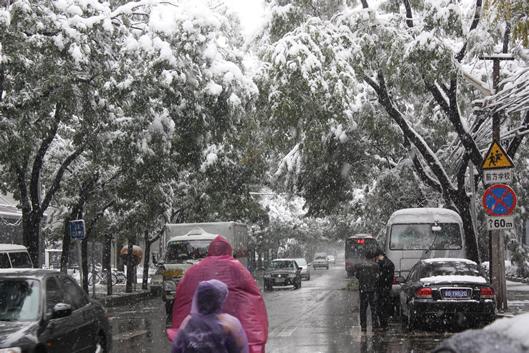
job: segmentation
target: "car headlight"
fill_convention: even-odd
[[[266,274],[265,273],[264,278],[271,278],[271,274]]]
[[[0,353],[20,353],[22,352],[20,347],[13,347],[9,348],[0,348]]]
[[[163,286],[164,290],[167,291],[176,291],[176,283],[172,281],[164,281]]]
[[[296,274],[292,273],[290,274],[288,274],[288,278],[295,278],[296,276]]]

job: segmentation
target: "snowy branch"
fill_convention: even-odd
[[[4,64],[2,63],[0,63],[0,102],[4,101],[3,100],[3,96],[5,80],[5,71]]]
[[[428,89],[438,104],[443,110],[443,111],[448,115],[450,111],[449,100],[445,93],[442,90],[440,86],[439,86],[436,81],[433,85],[429,82],[425,81],[426,88]]]
[[[448,95],[450,107],[450,112],[448,116],[458,135],[458,136],[470,157],[473,163],[478,166],[482,164],[482,156],[477,145],[476,145],[475,141],[469,132],[466,128],[461,115],[457,98],[457,81],[454,79],[451,80],[450,88],[448,91]]]
[[[482,0],[476,0],[475,10],[473,20],[469,29],[469,33],[476,29],[479,23],[481,16],[482,4]],[[463,46],[459,52],[455,57],[458,62],[461,62],[464,57],[466,53],[467,46],[468,42],[465,42]]]
[[[379,72],[377,76],[379,83],[378,97],[381,104],[389,115],[399,126],[405,136],[418,150],[426,161],[429,167],[437,178],[442,186],[444,190],[450,191],[455,189],[444,168],[434,153],[423,138],[415,131],[404,117],[400,111],[398,111],[391,100],[386,86],[384,77],[382,72]]]
[[[43,139],[35,157],[32,168],[30,184],[30,197],[32,205],[32,209],[35,210],[39,208],[40,194],[39,196],[40,181],[40,177],[44,158],[53,140],[55,139],[57,132],[62,116],[62,106],[58,103],[55,108],[54,117],[53,123],[44,139]]]
[[[526,113],[523,121],[522,124],[525,128],[516,135],[513,140],[510,144],[507,151],[508,155],[512,158],[515,156],[519,147],[523,141],[525,134],[524,134],[520,132],[528,131],[529,129],[529,109]]]
[[[463,158],[461,162],[461,164],[458,169],[457,176],[457,186],[459,191],[464,190],[465,190],[465,185],[466,171],[470,160],[469,155],[468,153],[464,153]]]
[[[436,191],[442,194],[442,190],[441,186],[437,180],[436,180],[426,172],[425,168],[422,164],[419,159],[415,154],[412,159],[413,165],[416,172],[422,181],[427,185]]]
[[[413,21],[413,15],[411,5],[409,0],[403,0],[406,12],[406,23],[409,28],[411,28],[414,26]]]

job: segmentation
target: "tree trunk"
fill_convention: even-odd
[[[88,270],[88,237],[84,237],[86,238],[81,242],[81,264],[82,270],[81,270],[83,275],[82,278],[82,286],[86,293],[89,293],[88,282],[89,271]]]
[[[468,259],[475,261],[479,263],[480,259],[477,240],[477,235],[474,230],[470,208],[470,198],[466,194],[462,194],[460,191],[458,197],[453,200],[458,212],[461,217],[463,222],[464,234],[465,245]]]
[[[151,242],[149,238],[149,234],[147,230],[144,233],[144,240],[145,244],[143,269],[142,288],[144,290],[148,289],[149,264],[150,262],[150,254]]]
[[[132,291],[132,283],[134,278],[133,259],[133,246],[132,242],[129,241],[127,251],[126,261],[127,271],[126,293],[131,293]]]
[[[60,264],[60,271],[65,274],[67,274],[67,270],[69,262],[69,252],[70,248],[71,240],[69,233],[69,227],[70,217],[67,217],[64,221],[64,228],[63,237],[62,248]]]
[[[28,249],[29,254],[33,263],[34,267],[40,267],[41,265],[39,260],[40,248],[40,223],[43,217],[39,217],[33,210],[26,213],[23,209],[23,243]]]
[[[107,295],[112,295],[112,284],[111,277],[112,279],[111,262],[112,241],[112,237],[111,234],[106,234],[104,242],[103,257],[102,259],[103,265],[107,272]]]

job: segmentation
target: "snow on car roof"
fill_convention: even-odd
[[[453,262],[462,262],[473,265],[477,265],[477,263],[471,260],[462,258],[431,258],[427,259],[423,259],[422,261],[426,263],[434,263]]]
[[[27,251],[27,249],[25,246],[16,244],[0,244],[0,251]]]
[[[482,276],[460,275],[441,275],[439,276],[435,276],[420,278],[419,281],[425,283],[433,284],[444,283],[467,283],[482,284],[486,284],[487,280]]]
[[[529,321],[529,313],[524,313],[510,318],[500,319],[495,321],[484,328],[484,329],[500,333],[512,339],[521,343],[525,348],[529,348],[529,337],[528,333]]]
[[[388,224],[401,223],[432,223],[436,222],[445,223],[463,223],[458,213],[452,210],[441,208],[410,208],[408,209],[402,209],[394,212],[389,219]]]

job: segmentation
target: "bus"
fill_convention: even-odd
[[[348,237],[345,241],[345,269],[348,277],[352,277],[355,273],[359,265],[363,263],[366,259],[366,254],[369,253],[375,254],[374,253],[378,248],[378,244],[376,240],[372,235],[368,234],[357,234]]]

